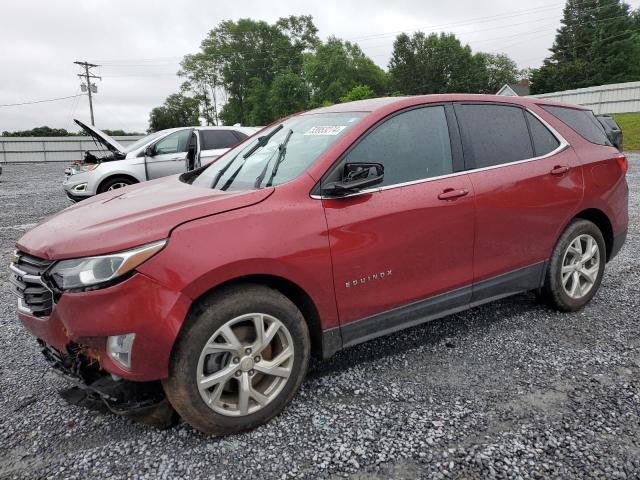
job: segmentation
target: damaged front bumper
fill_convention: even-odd
[[[63,181],[63,189],[70,200],[77,202],[81,200],[89,198],[97,193],[96,190],[96,175],[89,171],[76,170],[73,166],[65,169],[65,177]]]
[[[68,403],[103,412],[109,412],[129,418],[141,423],[159,428],[168,428],[176,424],[179,417],[167,400],[159,381],[141,382],[132,382],[110,374],[101,369],[95,353],[91,349],[77,345],[70,345],[66,354],[40,340],[38,340],[44,356],[55,372],[74,385],[69,388],[61,390],[60,394]]]
[[[127,380],[142,382],[167,378],[170,353],[183,321],[191,304],[191,300],[179,292],[173,291],[147,276],[138,272],[122,282],[106,288],[76,293],[64,292],[55,302],[50,313],[38,316],[22,310],[17,311],[20,321],[31,334],[61,352],[71,353],[72,345],[83,345],[87,351],[93,352],[96,361],[105,372]],[[125,367],[108,352],[108,337],[136,334],[130,355],[129,365]]]

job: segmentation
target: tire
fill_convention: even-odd
[[[115,176],[116,177],[111,177],[104,181],[100,186],[97,193],[102,193],[119,188],[122,188],[126,186],[131,185],[137,182],[132,179],[127,177]]]
[[[308,327],[301,313],[289,299],[278,291],[261,285],[247,284],[223,288],[212,293],[199,302],[188,317],[171,354],[168,378],[163,381],[163,388],[170,403],[184,420],[196,429],[208,435],[223,435],[247,431],[270,420],[281,412],[296,394],[306,374],[310,353],[310,341]],[[270,329],[274,329],[270,343],[264,342],[261,349],[257,333],[259,325],[263,325],[263,338],[268,338]],[[208,384],[215,377],[224,379]],[[241,390],[251,394],[242,396]],[[245,403],[240,398],[249,398]],[[277,376],[267,372],[278,372]]]
[[[576,219],[569,224],[560,237],[553,251],[546,272],[544,285],[541,292],[543,299],[552,307],[558,310],[567,312],[580,310],[591,300],[596,293],[601,283],[606,263],[606,247],[602,233],[594,223],[583,219]],[[597,246],[597,253],[588,252],[589,248],[594,249],[593,245]],[[579,245],[582,252],[580,255],[575,247]],[[592,255],[590,260],[582,260]],[[590,237],[594,241],[590,245]],[[595,263],[597,256],[597,268]],[[591,281],[589,286],[589,277]]]

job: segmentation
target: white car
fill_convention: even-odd
[[[98,143],[109,151],[104,156],[98,157],[87,151],[83,163],[66,167],[63,187],[68,197],[73,201],[78,201],[106,191],[124,187],[128,185],[184,172],[211,163],[230,148],[258,131],[259,127],[225,126],[185,127],[164,130],[150,134],[125,147],[103,132],[93,127],[76,120],[74,121]]]

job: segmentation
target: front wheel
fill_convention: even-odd
[[[172,353],[169,376],[163,383],[165,392],[172,406],[190,425],[206,434],[217,435],[241,432],[264,423],[282,411],[295,395],[305,376],[310,353],[310,341],[306,323],[301,313],[291,301],[279,292],[260,285],[225,288],[212,294],[202,302],[188,319]]]
[[[112,177],[103,182],[104,183],[100,185],[98,193],[102,193],[126,187],[127,186],[136,183],[135,181],[130,178],[126,177]]]
[[[546,273],[545,284],[542,291],[544,299],[553,307],[562,311],[575,311],[581,309],[593,298],[601,283],[606,261],[606,248],[603,236],[599,228],[591,222],[583,219],[576,219],[566,228],[553,251]]]

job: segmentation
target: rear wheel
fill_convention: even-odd
[[[576,219],[564,231],[555,247],[547,269],[543,294],[544,299],[553,307],[562,311],[576,311],[585,306],[593,297],[599,288],[604,272],[606,260],[606,247],[602,233],[596,225],[589,221],[581,219]]]
[[[202,432],[214,435],[235,433],[247,430],[266,422],[283,410],[293,397],[301,384],[306,372],[310,351],[309,333],[302,314],[290,300],[279,292],[260,285],[249,285],[241,287],[231,287],[215,292],[205,300],[189,319],[177,342],[171,357],[169,377],[163,384],[168,399],[185,421]]]
[[[98,193],[101,193],[118,189],[123,188],[129,185],[136,183],[135,181],[130,178],[126,177],[112,177],[103,182],[100,186]]]

